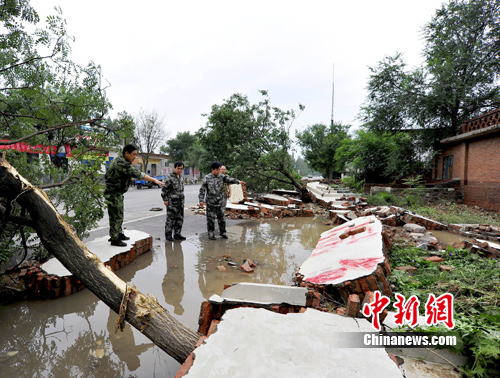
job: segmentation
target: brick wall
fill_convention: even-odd
[[[464,204],[471,206],[478,206],[486,209],[500,211],[500,133],[493,133],[471,139],[467,139],[452,145],[447,145],[438,158],[433,178],[438,180],[442,179],[443,171],[443,157],[453,155],[454,165],[452,174],[453,178],[459,178],[462,186],[463,184]]]
[[[500,135],[485,139],[471,141],[469,145],[469,151],[467,179],[467,184],[472,185],[490,183],[500,183]]]

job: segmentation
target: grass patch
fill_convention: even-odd
[[[406,208],[415,213],[442,223],[449,224],[486,224],[496,226],[500,226],[500,214],[477,208],[469,207],[465,205],[453,204],[436,204],[438,205],[425,204],[422,197],[419,197],[414,194],[409,194],[402,196],[391,193],[379,193],[376,195],[369,195],[366,197],[369,204],[375,206],[396,206]]]
[[[454,307],[455,331],[459,332],[464,344],[456,351],[467,357],[469,361],[463,371],[470,376],[485,377],[500,377],[500,351],[500,261],[481,257],[464,250],[446,249],[445,264],[453,268],[451,272],[441,272],[438,264],[423,260],[429,256],[429,252],[414,247],[404,246],[395,246],[391,253],[390,260],[393,267],[411,265],[419,268],[416,272],[410,274],[394,269],[389,278],[396,287],[395,291],[401,293],[408,299],[412,295],[416,295],[424,304],[431,292],[437,297],[442,294],[449,293],[454,294]],[[420,309],[423,315],[425,306],[421,305]]]

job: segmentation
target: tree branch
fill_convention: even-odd
[[[55,126],[47,129],[38,131],[34,133],[22,137],[16,140],[4,141],[0,141],[0,145],[10,145],[22,142],[35,136],[66,128],[74,126],[78,126],[88,124],[94,125],[107,130],[114,131],[108,128],[97,123],[95,123],[103,118],[95,118],[93,119],[77,122]]]
[[[61,181],[57,183],[51,184],[41,185],[37,187],[40,189],[44,189],[58,187],[65,185],[68,181],[75,177],[71,175],[75,162],[79,161],[79,157],[83,155],[88,152],[95,151],[104,151],[103,149],[95,148],[90,148],[88,149],[83,151],[76,156],[74,158],[71,163],[67,176]]]

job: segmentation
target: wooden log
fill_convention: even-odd
[[[44,192],[35,187],[25,179],[5,160],[0,158],[0,194],[9,201],[16,201],[28,211],[32,224],[45,248],[53,255],[60,260],[63,265],[106,304],[157,345],[168,354],[181,363],[187,358],[194,348],[199,338],[197,334],[178,321],[165,310],[154,297],[140,293],[136,288],[132,288],[104,266],[97,256],[90,252],[70,227],[59,214]],[[37,277],[36,290],[42,289],[43,273],[39,282]],[[121,306],[124,299],[125,306]]]

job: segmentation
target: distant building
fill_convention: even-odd
[[[464,198],[464,203],[468,205],[474,205],[487,209],[500,211],[500,108],[480,116],[464,121],[460,134],[440,141],[440,154],[436,156],[432,177],[433,181],[449,182],[456,181],[463,188]]]

